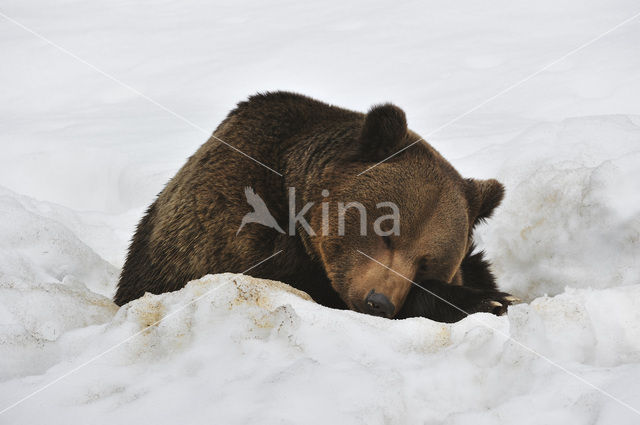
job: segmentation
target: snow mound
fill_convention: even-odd
[[[114,285],[119,271],[78,238],[77,233],[85,234],[89,233],[77,217],[67,210],[50,204],[39,202],[19,195],[0,187],[0,251],[0,282],[27,283],[58,283],[88,285],[94,292],[109,295],[113,292]],[[72,230],[70,226],[83,230]]]
[[[558,123],[539,124],[504,144],[487,149],[473,156],[473,161],[481,165],[486,157],[501,158],[494,174],[507,186],[507,194],[504,202],[488,225],[482,228],[478,236],[491,256],[500,286],[527,301],[546,294],[560,294],[566,287],[581,288],[602,288],[640,283],[638,276],[640,252],[640,192],[636,189],[640,177],[640,118],[635,116],[575,117]]]
[[[586,422],[609,417],[627,423],[636,414],[549,362],[545,357],[632,405],[640,403],[640,391],[628,386],[640,375],[640,285],[600,290],[577,290],[512,308],[506,318],[477,313],[456,324],[442,324],[421,318],[393,321],[352,312],[332,310],[313,303],[307,295],[284,284],[241,275],[220,274],[193,281],[180,291],[159,295],[148,294],[117,310],[104,299],[80,297],[94,311],[93,326],[78,329],[74,316],[54,309],[48,320],[61,320],[63,333],[47,334],[49,350],[64,359],[39,376],[6,380],[16,373],[4,371],[0,398],[9,402],[36,390],[78,366],[86,365],[31,399],[4,413],[4,421],[68,423],[79,415],[98,418],[96,423],[185,421],[200,424],[215,416],[225,423],[437,423],[479,423],[483,418],[492,422],[534,424],[581,418]],[[44,357],[27,356],[22,362],[22,375],[54,364]],[[68,292],[53,289],[47,295],[62,306],[69,298]],[[20,288],[5,288],[7,304],[14,305]],[[26,340],[22,346],[14,342],[16,355],[34,351]],[[26,327],[30,318],[15,314],[14,326]],[[536,416],[522,418],[521,412],[536,410]],[[521,343],[533,348],[539,355],[523,347]]]
[[[82,285],[69,286],[61,284],[51,283],[39,285],[30,285],[14,283],[0,283],[0,357],[4,360],[0,364],[0,381],[12,377],[44,373],[48,368],[66,359],[67,355],[73,355],[86,348],[83,344],[77,345],[66,345],[57,341],[71,330],[109,322],[117,310],[117,306],[109,299],[89,291]]]

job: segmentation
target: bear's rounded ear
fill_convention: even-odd
[[[366,115],[360,139],[362,157],[367,160],[379,161],[385,159],[397,151],[407,135],[407,126],[406,117],[404,111],[393,104],[388,103],[373,106]]]
[[[470,179],[466,179],[468,187],[468,196],[471,213],[474,218],[474,224],[491,216],[495,208],[499,206],[504,197],[505,189],[503,185],[498,181],[494,179],[482,180]]]

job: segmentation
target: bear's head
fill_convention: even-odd
[[[331,190],[311,212],[311,227],[324,230],[311,238],[312,245],[335,289],[350,309],[392,318],[401,308],[413,282],[428,279],[440,280],[455,285],[461,285],[460,265],[470,246],[474,226],[491,215],[504,196],[503,185],[495,180],[465,179],[434,149],[424,141],[411,145],[421,138],[408,129],[404,112],[394,105],[386,104],[372,108],[362,121],[362,127],[350,142],[348,160],[334,164],[323,172],[322,184]]]

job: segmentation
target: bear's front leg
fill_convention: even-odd
[[[431,280],[418,283],[421,287],[413,286],[402,308],[395,318],[423,317],[442,322],[452,323],[460,320],[470,314],[478,312],[486,312],[501,316],[506,313],[508,306],[520,301],[519,299],[507,293],[491,290],[451,285],[444,282]]]

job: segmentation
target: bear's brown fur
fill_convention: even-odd
[[[488,217],[503,198],[503,187],[498,181],[465,179],[429,144],[420,142],[360,175],[363,171],[421,138],[407,128],[404,111],[391,104],[375,106],[366,115],[326,104],[298,94],[279,92],[255,95],[235,108],[167,185],[147,211],[136,230],[114,299],[119,306],[146,293],[160,293],[180,289],[189,281],[209,273],[242,272],[249,269],[252,276],[282,281],[310,294],[314,300],[323,305],[372,313],[367,295],[382,293],[393,305],[384,315],[392,317],[400,313],[414,281],[444,286],[447,297],[452,286],[462,286],[467,310],[492,310],[495,298],[507,306],[506,294],[497,293],[487,265],[476,273],[486,275],[477,293],[468,292],[463,262],[472,262],[472,229],[477,222]],[[295,188],[295,215],[308,202],[314,203],[305,216],[316,235],[310,235],[297,224],[294,236],[250,221],[238,231],[244,216],[253,210],[244,196],[247,187],[259,196],[285,232],[289,231],[289,188]],[[390,212],[376,207],[379,202],[395,202],[400,214],[400,234],[381,237],[373,231],[374,218]],[[343,236],[339,235],[338,203],[360,202],[366,210],[366,236],[360,236],[360,211],[356,208],[346,209]],[[415,296],[399,316],[430,315],[434,300]],[[279,251],[283,252],[254,268],[257,263]],[[440,319],[452,319],[456,312]]]

